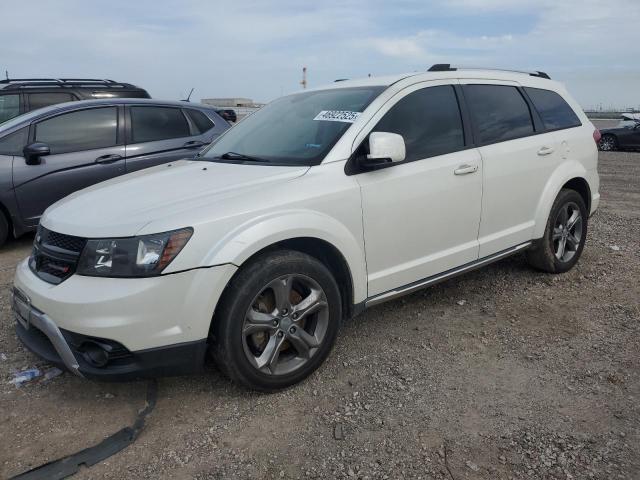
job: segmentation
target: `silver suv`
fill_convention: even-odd
[[[183,158],[192,158],[205,146],[229,128],[229,124],[218,115],[213,108],[197,104],[139,99],[107,99],[70,102],[47,107],[22,115],[0,125],[0,246],[10,233],[18,236],[37,227],[41,215],[49,205],[78,190],[123,174]]]

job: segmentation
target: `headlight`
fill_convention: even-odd
[[[109,277],[145,277],[159,275],[179,253],[191,237],[193,232],[192,227],[158,234],[135,237],[106,239],[89,239],[82,253],[77,270],[78,275]]]

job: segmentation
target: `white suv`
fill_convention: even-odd
[[[19,337],[32,351],[84,377],[118,379],[183,373],[201,368],[208,351],[228,377],[251,388],[268,391],[290,386],[311,374],[328,356],[342,320],[377,304],[524,250],[532,266],[550,273],[566,272],[578,261],[585,242],[588,218],[598,207],[597,131],[562,85],[550,80],[546,74],[456,69],[439,65],[424,73],[341,82],[277,99],[229,130],[195,160],[183,160],[111,180],[73,194],[46,210],[36,237],[32,256],[17,267],[13,300]]]

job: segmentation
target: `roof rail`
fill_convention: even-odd
[[[346,78],[340,78],[335,80],[334,79],[334,83],[345,81],[350,80]]]
[[[451,64],[434,64],[427,70],[430,72],[452,71],[463,70],[484,70],[499,71],[521,73],[526,74],[537,77],[547,79],[552,79],[547,73],[540,71],[533,71],[535,72],[507,69],[494,68],[476,67],[452,67]]]
[[[109,79],[64,78],[20,78],[18,79],[6,79],[0,80],[0,88],[9,89],[17,89],[22,88],[48,86],[69,87],[78,86],[116,88],[138,88],[133,85],[126,83],[119,82]]]

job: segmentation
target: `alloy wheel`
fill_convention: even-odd
[[[562,262],[569,262],[576,254],[580,246],[583,235],[583,221],[581,212],[577,204],[573,202],[569,202],[562,206],[555,220],[552,236],[552,240],[554,248],[554,252],[557,259]]]
[[[244,353],[253,367],[267,375],[284,375],[298,370],[312,358],[324,341],[329,323],[329,311],[326,294],[317,282],[308,276],[297,274],[280,276],[263,287],[245,314],[242,331]]]
[[[612,136],[608,135],[606,135],[601,139],[600,144],[600,149],[603,151],[611,151],[615,150],[616,146],[616,144],[615,140]]]

